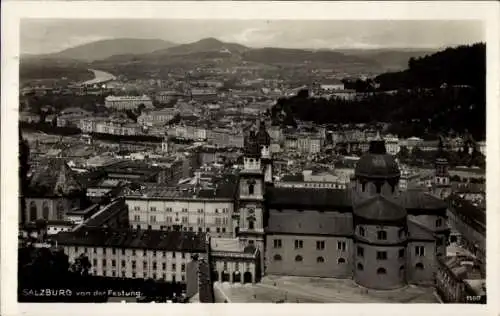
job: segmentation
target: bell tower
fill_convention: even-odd
[[[243,170],[240,171],[239,178],[238,199],[237,214],[235,220],[235,234],[244,246],[252,245],[260,250],[261,254],[264,253],[264,195],[265,191],[264,178],[264,174],[262,166],[262,150],[257,141],[257,135],[253,129],[245,139],[244,155],[243,158],[244,163]],[[261,255],[261,267],[264,263]]]
[[[261,155],[261,161],[264,174],[264,180],[266,185],[272,185],[273,181],[272,159],[270,147],[271,143],[271,139],[269,134],[266,129],[265,122],[261,121],[259,124],[259,130],[256,136],[257,142],[260,149]]]
[[[449,165],[444,148],[443,141],[441,137],[438,146],[438,152],[436,157],[435,166],[434,184],[435,192],[434,192],[436,196],[443,199],[449,196],[451,189],[449,171]]]

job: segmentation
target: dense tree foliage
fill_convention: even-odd
[[[441,86],[442,84],[453,85],[468,85],[481,90],[485,90],[486,74],[486,45],[482,43],[478,43],[473,45],[466,45],[448,49],[433,54],[418,58],[410,58],[408,62],[408,69],[404,71],[384,74],[378,76],[375,80],[381,84],[381,89],[386,90],[405,89],[417,87],[434,88]]]
[[[485,139],[485,125],[486,125],[485,67],[481,67],[486,57],[484,56],[484,44],[448,49],[430,56],[418,59],[412,59],[408,77],[404,72],[389,75],[392,84],[381,80],[387,89],[406,87],[390,94],[383,91],[368,93],[354,100],[307,98],[305,92],[290,98],[280,98],[271,113],[275,125],[278,121],[284,125],[293,125],[293,121],[296,119],[324,124],[326,123],[369,123],[369,122],[391,122],[388,132],[398,134],[400,137],[418,136],[423,138],[436,138],[438,134],[447,134],[452,130],[461,133],[469,132],[475,139]],[[454,85],[467,85],[467,86],[454,86]],[[388,88],[387,85],[394,85]]]
[[[94,78],[94,73],[83,67],[76,67],[64,65],[45,64],[35,63],[27,63],[21,62],[19,72],[20,70],[20,77],[22,81],[27,80],[52,79],[67,79],[68,81],[79,82],[90,80]]]
[[[90,112],[98,113],[104,111],[104,107],[97,105],[103,105],[105,96],[85,95],[80,96],[68,95],[51,95],[39,96],[33,95],[24,97],[21,100],[21,110],[29,109],[31,113],[41,114],[43,108],[49,105],[53,108],[56,113],[66,108],[72,107],[84,109]]]
[[[29,164],[29,155],[30,151],[28,143],[25,139],[24,141],[20,128],[19,131],[19,140],[18,138],[19,154],[18,158],[19,160],[19,170],[18,168],[19,176],[19,181],[20,203],[20,210],[21,222],[24,223],[25,221],[25,202],[24,195],[27,190],[29,182],[28,177],[28,172],[30,167]]]

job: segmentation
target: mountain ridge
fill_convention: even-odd
[[[120,38],[116,39],[109,39],[101,40],[79,45],[54,53],[36,55],[30,54],[24,56],[31,59],[36,58],[40,59],[44,58],[49,59],[69,59],[90,62],[107,58],[115,55],[132,54],[139,54],[150,53],[159,49],[163,49],[177,45],[175,43],[159,39],[147,39],[125,38]]]

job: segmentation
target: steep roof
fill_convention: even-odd
[[[39,163],[33,172],[30,184],[30,194],[38,194],[50,196],[68,196],[82,191],[83,189],[75,174],[64,160],[56,158],[49,158]]]
[[[292,205],[294,208],[313,209],[322,208],[331,209],[336,207],[341,208],[350,208],[352,207],[350,191],[337,189],[321,188],[287,188],[273,187],[268,189],[267,194],[267,201],[269,208],[285,208]]]
[[[187,232],[150,230],[109,230],[101,228],[84,228],[73,232],[62,232],[52,237],[60,245],[92,247],[129,248],[169,251],[194,252],[202,252],[206,249],[204,233]]]
[[[389,200],[381,195],[377,195],[364,201],[357,205],[355,205],[353,210],[355,215],[361,217],[365,219],[383,221],[394,221],[401,220],[405,218],[407,214],[405,208]]]
[[[410,220],[407,222],[408,228],[409,237],[411,240],[428,241],[434,241],[435,237],[433,233],[425,227],[421,225]]]
[[[396,198],[397,203],[407,209],[423,209],[421,210],[446,209],[448,205],[442,200],[428,193],[417,190],[407,190],[409,191],[402,192],[401,195]]]
[[[271,211],[269,217],[267,232],[270,233],[307,234],[332,235],[350,235],[353,231],[353,227],[352,216],[349,214],[342,214],[330,212],[321,213],[306,211],[286,211],[282,212],[278,211]]]

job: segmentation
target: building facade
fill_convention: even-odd
[[[149,230],[109,230],[98,228],[96,229],[82,229],[75,232],[62,232],[52,238],[64,249],[71,263],[82,254],[88,257],[92,266],[92,274],[101,276],[161,280],[169,282],[186,282],[186,266],[191,260],[193,256],[205,251],[205,238],[204,234],[180,232],[172,232]]]
[[[231,195],[224,192],[211,190],[207,191],[193,192],[182,192],[171,188],[158,186],[146,188],[138,193],[132,191],[125,193],[125,203],[128,205],[130,226],[145,229],[154,229],[168,231],[203,232],[208,233],[214,237],[230,237],[234,236],[232,217],[234,209],[234,200]]]
[[[145,96],[107,96],[105,99],[105,107],[120,110],[133,110],[137,108],[142,104],[147,108],[152,108],[153,104],[150,97],[143,95]]]

